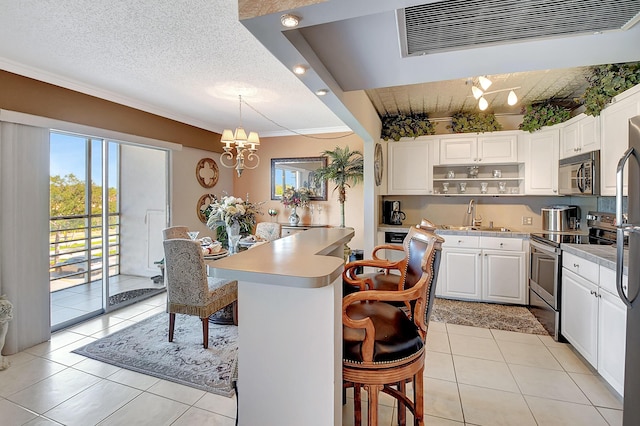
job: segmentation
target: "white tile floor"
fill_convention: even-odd
[[[547,337],[431,322],[429,331],[425,386],[426,425],[581,425],[622,425],[621,401],[593,371],[566,345],[558,343]],[[207,425],[226,426],[235,424],[236,398],[223,397],[109,365],[71,353],[74,348],[165,310],[165,294],[147,300],[86,322],[54,334],[51,340],[10,357],[13,366],[0,373],[0,422],[1,426],[20,425],[133,425]],[[396,417],[393,398],[383,395],[379,410],[382,425],[391,425]],[[353,400],[349,397],[343,409],[343,425],[353,425]]]

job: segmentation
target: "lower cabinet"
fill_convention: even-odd
[[[472,237],[465,236],[461,237],[453,235],[450,239],[445,236],[446,241],[442,251],[442,257],[436,291],[436,295],[447,298],[517,304],[527,304],[526,271],[526,252],[522,250],[523,239],[514,238]]]
[[[626,307],[617,295],[609,288],[615,274],[612,270],[599,265],[600,270],[598,282],[591,281],[577,274],[566,268],[562,270],[562,301],[561,320],[562,334],[574,347],[598,372],[617,392],[623,395],[624,391],[624,374],[626,335]],[[588,261],[581,259],[583,263]]]
[[[588,362],[597,368],[597,344],[598,310],[597,285],[581,277],[563,267],[562,284],[562,305],[561,314],[562,334],[578,351]]]

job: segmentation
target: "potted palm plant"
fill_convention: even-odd
[[[334,191],[338,190],[338,200],[340,204],[341,222],[341,227],[345,227],[345,221],[344,204],[346,200],[346,188],[356,184],[363,180],[364,170],[364,162],[362,152],[355,150],[351,152],[348,146],[341,148],[337,146],[334,150],[325,150],[321,155],[328,158],[327,166],[317,170],[315,176],[316,182],[320,182],[324,180],[331,181],[335,183]]]

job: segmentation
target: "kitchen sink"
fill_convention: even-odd
[[[444,225],[439,225],[440,229],[446,230],[469,231],[479,231],[502,232],[511,232],[510,228],[502,227],[476,226],[466,226]]]

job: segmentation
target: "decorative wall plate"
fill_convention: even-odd
[[[380,143],[376,143],[374,151],[374,170],[375,182],[376,186],[380,186],[382,182],[384,168],[384,164],[382,151],[382,147]]]
[[[216,163],[213,159],[209,158],[202,158],[198,163],[196,167],[196,177],[201,186],[207,188],[211,188],[216,185],[219,176],[219,172],[218,167]]]
[[[207,218],[202,210],[211,204],[214,200],[214,195],[210,194],[204,194],[198,200],[196,208],[196,212],[198,217],[201,222],[206,224]]]

